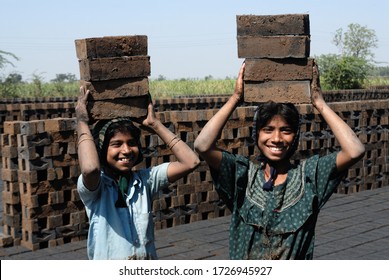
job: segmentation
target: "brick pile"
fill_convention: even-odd
[[[289,14],[285,15],[258,16],[256,15],[237,15],[237,32],[238,54],[238,58],[245,58],[246,66],[244,81],[244,98],[246,102],[263,102],[271,100],[278,102],[310,103],[310,83],[312,79],[312,72],[313,60],[309,58],[310,48],[310,38],[309,15],[305,14]]]
[[[81,85],[85,85],[90,90],[91,94],[88,105],[91,118],[91,122],[103,119],[110,119],[118,117],[130,117],[139,118],[147,115],[148,95],[149,90],[148,77],[150,74],[150,58],[147,54],[148,47],[147,42],[147,36],[141,35],[135,35],[133,36],[110,36],[98,38],[91,38],[75,40],[77,58],[79,59],[80,79]]]
[[[76,190],[76,181],[80,172],[77,159],[75,130],[76,120],[72,118],[57,118],[48,120],[16,121],[4,123],[4,132],[1,136],[1,143],[3,147],[2,159],[3,203],[3,234],[6,238],[1,240],[4,245],[11,243],[14,245],[19,244],[33,250],[43,248],[52,247],[73,241],[77,241],[86,237],[88,226],[84,208]]]

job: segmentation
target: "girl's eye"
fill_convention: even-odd
[[[121,145],[121,143],[119,142],[110,142],[110,144],[109,145],[113,147],[120,147]]]
[[[286,134],[292,134],[293,132],[294,131],[290,128],[286,128],[282,129],[282,132]]]
[[[138,145],[136,140],[130,140],[129,142],[128,140],[128,145],[131,146],[137,146]]]
[[[270,127],[264,127],[263,126],[262,131],[268,133],[273,131],[274,130]]]

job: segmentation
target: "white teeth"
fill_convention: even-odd
[[[270,150],[275,151],[281,151],[284,149],[281,147],[270,147]]]
[[[124,162],[128,162],[132,161],[132,157],[130,158],[123,158],[119,159],[119,161]]]

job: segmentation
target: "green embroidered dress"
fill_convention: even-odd
[[[336,169],[336,152],[323,157],[314,156],[306,160],[288,172],[287,180],[283,184],[275,186],[272,191],[263,191],[262,186],[265,182],[264,173],[260,166],[251,162],[245,157],[224,152],[219,172],[212,171],[212,176],[218,193],[232,213],[230,228],[230,259],[312,259],[313,255],[315,232],[315,227],[319,211],[332,194],[342,179],[342,174],[331,176]]]

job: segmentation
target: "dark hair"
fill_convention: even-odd
[[[94,133],[98,140],[98,144],[97,146],[99,154],[101,164],[105,166],[107,165],[106,158],[108,147],[109,142],[114,135],[118,133],[130,133],[132,137],[136,140],[139,150],[139,154],[137,159],[135,165],[139,164],[143,159],[143,155],[140,140],[141,132],[139,128],[135,126],[131,120],[127,118],[119,118],[121,119],[116,119],[108,121],[101,121],[97,123],[94,129]]]
[[[300,116],[298,111],[294,104],[290,103],[278,103],[271,101],[259,104],[255,111],[253,128],[252,135],[252,139],[257,145],[258,137],[258,131],[266,125],[274,116],[278,115],[284,118],[286,122],[290,125],[295,135],[292,145],[290,149],[287,154],[287,158],[289,158],[293,155],[296,150],[298,146],[300,127]]]

